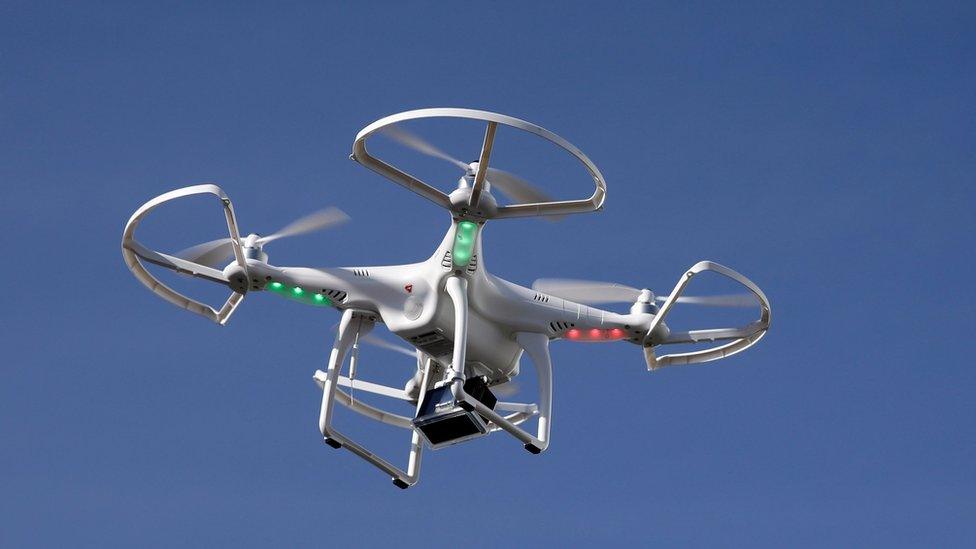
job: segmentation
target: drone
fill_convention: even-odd
[[[125,263],[138,280],[163,300],[224,325],[249,293],[267,292],[305,305],[339,310],[341,315],[326,371],[317,370],[312,378],[323,392],[318,424],[326,445],[351,451],[388,475],[402,490],[418,483],[423,449],[439,449],[504,430],[535,455],[549,448],[552,422],[552,368],[549,346],[552,341],[631,344],[641,349],[648,370],[713,361],[731,356],[756,344],[768,330],[771,317],[770,303],[758,286],[738,272],[712,261],[700,261],[685,271],[667,296],[621,284],[562,279],[539,279],[530,289],[489,274],[481,243],[486,223],[499,219],[540,216],[547,218],[602,210],[607,188],[602,173],[584,153],[557,134],[521,119],[485,111],[455,108],[428,108],[393,114],[367,125],[355,138],[351,159],[449,211],[452,223],[429,259],[406,265],[329,268],[283,267],[270,264],[266,246],[276,240],[330,227],[348,219],[337,207],[315,212],[267,236],[240,233],[231,201],[221,188],[211,183],[180,188],[155,197],[136,210],[124,228],[121,248]],[[518,176],[489,165],[498,126],[506,126],[539,137],[572,155],[587,171],[596,186],[589,198],[558,201]],[[170,255],[148,248],[134,237],[140,222],[159,205],[196,195],[213,195],[220,201],[229,236]],[[338,430],[333,421],[336,402],[375,421],[411,431],[406,468],[399,467]],[[404,122],[434,118],[464,119],[486,124],[478,160],[464,163],[403,127]],[[380,134],[422,154],[452,163],[462,173],[450,194],[369,153],[366,141]],[[361,379],[356,373],[362,343],[392,344],[369,333],[380,324],[408,345],[395,347],[410,356],[410,370],[401,388]],[[741,327],[680,331],[670,329],[664,320],[678,303],[717,307],[759,307],[759,318]],[[147,270],[146,263],[226,286],[232,292],[219,309],[178,293]],[[743,285],[748,292],[730,295],[688,296],[683,294],[694,278],[709,271]],[[537,402],[499,401],[519,374],[523,356],[530,358],[539,381]],[[662,348],[678,344],[695,344],[692,351],[661,354]],[[630,303],[625,314],[593,306],[611,303]],[[385,407],[353,397],[353,391],[369,393]],[[535,421],[535,431],[524,428]]]

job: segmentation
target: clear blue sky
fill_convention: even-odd
[[[962,546],[976,537],[976,428],[972,282],[976,155],[976,19],[972,3],[850,6],[561,4],[484,3],[468,8],[422,3],[357,6],[112,3],[7,2],[0,7],[0,240],[8,287],[0,307],[0,544],[7,547],[413,545],[591,545],[648,542],[666,546]],[[285,264],[342,265],[402,263],[426,258],[448,226],[443,212],[346,159],[357,130],[383,115],[425,106],[461,106],[499,111],[539,123],[572,140],[602,168],[609,190],[606,211],[551,224],[529,220],[497,222],[486,235],[492,271],[524,285],[539,276],[589,277],[666,289],[685,268],[703,257],[731,265],[755,280],[772,299],[775,325],[758,348],[717,364],[648,374],[636,347],[555,344],[556,406],[551,449],[535,457],[501,434],[426,456],[421,484],[403,493],[365,463],[323,445],[316,429],[319,394],[310,377],[324,362],[336,314],[251,295],[227,327],[219,327],[164,303],[142,288],[124,267],[119,248],[123,223],[139,204],[170,188],[214,180],[231,195],[245,230],[267,231],[303,213],[334,203],[355,221],[330,233],[280,243],[273,259]],[[221,235],[176,215],[173,249]],[[373,351],[382,368],[401,368],[398,355]]]

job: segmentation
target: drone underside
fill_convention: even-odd
[[[269,236],[240,235],[231,201],[218,186],[208,184],[177,189],[149,201],[133,214],[124,230],[122,246],[125,262],[139,280],[161,298],[224,325],[248,292],[266,291],[307,305],[338,309],[343,313],[326,371],[315,371],[314,380],[324,390],[319,423],[324,440],[332,447],[348,449],[390,475],[397,486],[405,488],[418,482],[423,447],[441,448],[504,429],[534,454],[548,448],[552,407],[552,369],[548,346],[552,340],[631,343],[642,349],[649,370],[670,365],[700,363],[730,356],[755,344],[769,328],[771,306],[758,286],[729,268],[704,260],[685,271],[667,298],[624,285],[562,280],[538,280],[531,290],[488,274],[480,237],[487,221],[507,217],[554,216],[599,210],[607,190],[601,173],[581,151],[560,137],[528,122],[493,113],[463,109],[425,109],[388,116],[364,128],[355,139],[352,159],[450,211],[452,223],[440,245],[425,262],[397,266],[332,268],[281,267],[270,264],[263,246],[277,239],[316,230],[344,221],[346,216],[334,208],[306,217]],[[582,163],[596,183],[590,198],[554,202],[522,179],[488,166],[498,124],[528,131],[566,150]],[[220,199],[230,236],[172,255],[150,250],[133,237],[142,218],[163,203],[198,194],[212,194]],[[402,388],[357,379],[358,349],[378,322],[410,345],[412,373]],[[369,154],[365,141],[377,131],[423,153],[449,161],[464,171],[455,191],[448,194]],[[476,162],[461,162],[395,125],[405,121],[433,117],[465,118],[487,122],[483,148]],[[399,468],[338,431],[332,422],[335,402],[370,418],[412,431],[406,469]],[[722,306],[755,306],[760,318],[742,327],[673,332],[663,321],[676,303]],[[145,262],[222,284],[233,291],[219,310],[185,296],[165,285],[146,269]],[[498,401],[495,391],[518,375],[523,354],[530,358],[538,376],[539,397],[532,403]],[[745,286],[748,295],[692,297],[682,295],[694,276],[709,270]],[[388,397],[414,412],[407,416],[373,406],[350,396],[352,390]],[[715,347],[657,357],[660,345],[719,342]],[[624,315],[588,305],[608,302],[631,302],[630,311]],[[492,191],[499,191],[514,202],[500,206]],[[521,426],[532,419],[537,422],[533,433]]]

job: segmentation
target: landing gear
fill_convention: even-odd
[[[341,372],[345,359],[351,349],[355,361],[354,342],[372,328],[376,313],[348,309],[344,311],[326,372],[319,371],[313,376],[323,391],[319,425],[326,444],[335,449],[346,449],[390,475],[395,486],[404,489],[418,482],[423,446],[425,442],[434,449],[503,429],[519,440],[530,453],[537,454],[548,448],[552,410],[552,371],[546,334],[522,332],[516,333],[516,340],[535,365],[540,392],[538,404],[497,402],[483,378],[468,378],[465,370],[468,320],[467,280],[451,275],[446,282],[446,289],[454,305],[455,315],[454,346],[451,365],[446,377],[435,389],[427,389],[434,362],[428,358],[422,367],[421,396],[415,418],[395,415],[355,399],[337,387],[342,386],[409,401],[414,400],[402,390],[354,379],[354,375],[342,376]],[[336,401],[357,412],[384,423],[411,430],[411,440],[406,471],[402,470],[346,436],[333,426],[334,406]],[[534,417],[539,417],[536,435],[527,432],[518,425]],[[499,411],[514,412],[504,416]]]
[[[339,375],[347,353],[358,336],[367,333],[372,327],[371,313],[347,309],[343,313],[333,350],[331,353],[327,372],[317,372],[315,378],[322,388],[323,396],[319,421],[319,427],[326,444],[335,449],[345,448],[390,475],[398,487],[405,488],[418,482],[421,461],[422,443],[419,434],[412,429],[411,418],[394,415],[353,400],[349,395],[337,388],[341,383],[352,387],[354,380]],[[402,470],[345,436],[332,425],[334,406],[337,399],[344,405],[360,413],[389,424],[412,430],[407,470]]]
[[[541,452],[548,448],[551,420],[552,398],[552,376],[551,361],[548,349],[549,338],[544,334],[523,332],[516,333],[516,339],[533,361],[537,373],[540,392],[538,410],[539,420],[535,437],[516,425],[511,419],[502,416],[473,395],[468,393],[465,386],[465,370],[467,338],[468,305],[467,300],[467,280],[451,276],[446,283],[446,290],[452,301],[455,312],[455,338],[452,359],[452,375],[451,390],[458,404],[466,410],[473,411],[492,424],[494,428],[505,430],[523,443],[526,447],[530,446]]]

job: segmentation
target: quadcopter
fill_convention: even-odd
[[[206,184],[176,189],[148,201],[131,216],[123,232],[122,253],[127,266],[139,281],[161,298],[222,325],[226,323],[248,293],[264,291],[308,306],[336,309],[342,313],[326,371],[317,370],[312,377],[323,392],[318,424],[324,440],[331,448],[348,450],[388,474],[398,488],[408,488],[418,482],[423,448],[437,449],[503,431],[517,439],[529,453],[538,454],[549,448],[552,420],[552,368],[549,346],[552,341],[629,343],[641,348],[648,370],[723,359],[755,345],[767,332],[772,312],[766,296],[752,281],[726,266],[702,260],[686,270],[666,297],[649,290],[618,284],[562,279],[539,279],[529,289],[489,274],[482,246],[483,227],[491,220],[535,216],[553,217],[601,210],[607,193],[603,175],[590,159],[565,139],[535,124],[492,112],[453,108],[411,110],[386,117],[367,126],[355,137],[351,159],[449,211],[452,224],[428,260],[406,265],[333,268],[282,267],[271,264],[265,246],[276,240],[330,227],[348,218],[335,207],[312,214],[266,236],[240,233],[230,198],[216,185]],[[571,154],[587,171],[596,186],[589,198],[555,201],[522,178],[489,165],[498,126],[508,126],[543,139]],[[213,195],[220,201],[229,236],[172,255],[146,248],[134,236],[139,223],[159,205],[194,195]],[[338,430],[333,422],[336,402],[373,420],[408,430],[411,434],[406,468],[400,468]],[[411,371],[402,387],[394,387],[357,378],[360,344],[371,342],[392,345],[369,334],[378,323],[408,344]],[[467,119],[485,123],[484,141],[476,161],[461,162],[403,127],[404,122],[433,118]],[[380,134],[416,151],[454,164],[462,173],[450,194],[369,153],[366,141]],[[759,308],[759,318],[741,327],[676,331],[664,322],[676,303],[708,306],[750,306]],[[219,309],[186,296],[164,284],[145,267],[148,263],[225,286],[232,292]],[[537,373],[539,394],[536,402],[506,402],[496,397],[519,374],[522,357],[527,355]],[[748,292],[733,295],[687,296],[683,294],[696,275],[713,272],[745,287]],[[370,393],[391,407],[381,407],[350,396],[355,391]],[[700,344],[691,351],[659,355],[664,347],[677,344]],[[592,306],[609,303],[631,303],[628,313],[619,313]],[[523,428],[535,420],[535,431]]]

